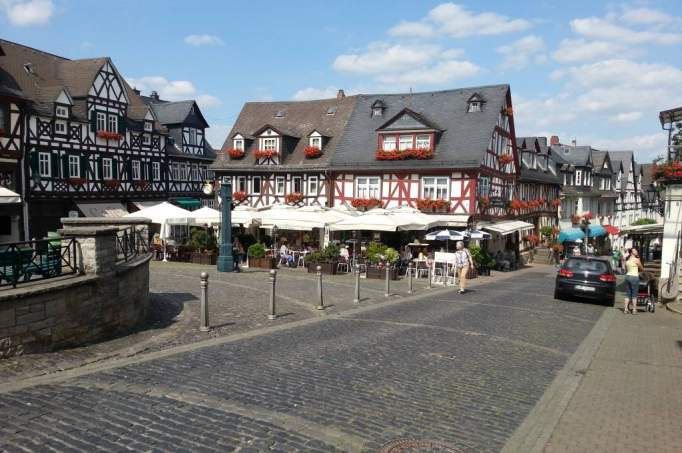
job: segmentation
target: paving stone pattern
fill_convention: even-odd
[[[389,442],[405,438],[431,440],[468,452],[499,451],[605,308],[586,304],[560,304],[551,298],[553,269],[540,272],[529,272],[505,281],[491,282],[468,294],[442,293],[421,300],[404,302],[359,313],[327,317],[312,324],[87,375],[55,385],[30,388],[0,396],[0,449],[40,451],[47,442],[56,451],[134,450],[165,451],[376,451]]]

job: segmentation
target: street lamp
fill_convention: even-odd
[[[221,205],[221,232],[220,237],[221,241],[219,253],[217,260],[217,270],[220,272],[234,272],[234,260],[233,255],[231,234],[232,224],[231,218],[232,196],[232,190],[231,183],[227,182],[223,182],[220,189]]]
[[[273,237],[273,256],[275,255],[277,242],[277,236],[279,229],[276,225],[273,225],[271,232]]]
[[[585,255],[587,255],[587,246],[589,239],[589,228],[590,222],[588,218],[584,217],[583,217],[581,221],[581,229],[583,232],[585,236],[585,240],[583,244],[584,254]]]

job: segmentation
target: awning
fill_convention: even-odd
[[[503,236],[511,234],[515,232],[527,230],[535,228],[533,224],[521,221],[505,221],[501,222],[485,225],[480,228],[482,229],[503,235]]]
[[[79,202],[76,204],[85,217],[122,217],[128,214],[128,212],[122,204],[117,202],[93,202],[89,203]]]
[[[201,204],[200,200],[192,198],[178,198],[173,201],[176,203],[181,207],[185,209],[190,208],[200,207],[202,205]]]
[[[568,229],[561,230],[559,235],[558,242],[562,243],[566,241],[573,242],[581,241],[585,236],[584,232],[577,228],[566,228]]]
[[[157,201],[134,201],[133,204],[140,210],[161,204],[164,200],[161,200]]]
[[[596,237],[605,236],[607,233],[606,229],[603,226],[599,225],[590,225],[588,231],[588,236],[591,237]]]
[[[621,230],[621,235],[625,234],[634,235],[653,235],[662,234],[664,225],[661,222],[656,224],[634,225],[626,227]]]
[[[4,187],[0,186],[0,204],[12,204],[21,203],[21,199],[20,195]]]

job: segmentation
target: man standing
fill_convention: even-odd
[[[464,248],[464,244],[462,241],[458,241],[456,245],[455,260],[455,264],[459,280],[459,293],[461,294],[465,292],[466,282],[466,277],[470,268],[473,267],[472,257],[468,249]]]

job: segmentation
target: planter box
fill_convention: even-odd
[[[276,269],[277,265],[276,259],[271,257],[257,258],[249,257],[248,261],[249,265],[249,268],[275,269]]]
[[[478,272],[475,267],[470,267],[468,272],[466,276],[466,279],[472,279],[478,277]]]
[[[190,262],[196,264],[211,265],[215,265],[217,256],[215,253],[210,253],[192,252]]]
[[[337,268],[338,262],[332,262],[330,263],[306,263],[308,273],[316,273],[316,267],[319,265],[323,274],[332,275],[337,275]]]
[[[386,279],[386,269],[382,268],[372,267],[368,266],[366,274],[367,278],[378,279]],[[389,273],[389,280],[398,280],[398,267],[392,267]]]

